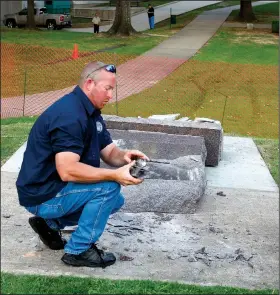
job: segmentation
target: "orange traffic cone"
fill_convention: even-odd
[[[74,44],[74,48],[72,56],[73,59],[78,59],[78,45],[76,44]]]

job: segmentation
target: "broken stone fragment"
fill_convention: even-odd
[[[176,253],[172,253],[169,255],[167,255],[167,258],[171,260],[173,260],[177,259],[181,257],[181,255]]]
[[[123,255],[121,254],[119,259],[122,261],[131,261],[135,258],[129,256]]]
[[[226,253],[222,254],[219,253],[215,255],[216,258],[221,259],[226,259],[227,258],[227,254]]]
[[[136,266],[140,266],[144,264],[140,261],[138,260],[134,260],[133,259],[132,264]]]
[[[2,217],[5,218],[9,218],[13,215],[9,214],[2,214]]]
[[[173,121],[178,117],[181,115],[178,113],[177,114],[173,114],[157,115],[153,115],[148,117],[148,119],[153,119],[167,121]]]
[[[214,123],[215,121],[215,120],[207,118],[201,118],[197,117],[193,120],[196,122],[199,122],[204,123],[202,122]]]
[[[253,264],[250,262],[248,262],[248,266],[252,268],[254,268]]]
[[[200,259],[208,266],[212,265],[211,264],[211,262],[206,258],[204,257]]]
[[[219,228],[215,228],[214,226],[210,226],[209,229],[210,232],[217,233],[224,233],[222,232],[224,231]]]
[[[253,256],[252,255],[248,256],[245,255],[241,253],[237,255],[234,259],[235,261],[238,260],[245,261],[249,261]]]
[[[220,191],[216,193],[218,194],[217,195],[225,197],[227,195],[222,192],[224,191]]]
[[[173,215],[168,215],[166,216],[161,218],[160,220],[163,221],[171,221],[173,219]]]
[[[239,249],[236,249],[234,253],[237,254],[243,253],[243,249],[242,251],[241,248],[237,248]]]
[[[197,259],[201,259],[205,258],[205,254],[197,253],[199,254],[195,254],[195,256]]]
[[[205,249],[207,248],[203,247],[202,248],[196,251],[195,250],[195,254],[207,254],[207,252],[205,252]]]
[[[195,240],[193,241],[199,240],[202,238],[200,237],[194,237],[192,236],[188,239],[191,240]]]
[[[197,262],[197,260],[195,256],[194,255],[190,255],[190,257],[188,259],[189,262]]]

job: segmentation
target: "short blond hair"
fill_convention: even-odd
[[[86,65],[81,73],[78,85],[81,87],[83,86],[87,78],[90,77],[94,80],[98,80],[98,77],[100,73],[102,70],[106,65],[105,63],[98,61],[94,61],[96,62],[91,62]]]

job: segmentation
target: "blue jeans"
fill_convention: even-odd
[[[103,182],[91,184],[85,184],[69,182],[55,197],[40,205],[26,208],[29,212],[37,216],[44,218],[48,225],[53,229],[58,230],[68,226],[78,225],[77,229],[73,232],[71,237],[64,249],[66,253],[75,254],[79,254],[89,249],[93,243],[97,241],[104,231],[107,221],[110,215],[118,211],[124,203],[124,198],[120,192],[120,184],[113,182]]]
[[[152,17],[149,17],[149,23],[150,29],[154,29],[154,16],[150,16]]]

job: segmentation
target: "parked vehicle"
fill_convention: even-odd
[[[44,8],[35,8],[34,11],[34,17],[36,26],[45,27],[50,30],[59,29],[63,28],[64,27],[71,27],[72,23],[70,14],[60,13],[62,14],[50,14],[47,12],[47,8],[43,7]],[[27,23],[27,9],[24,9],[17,13],[4,15],[4,19],[3,21],[4,25],[8,27],[8,28],[21,27],[25,26]]]

